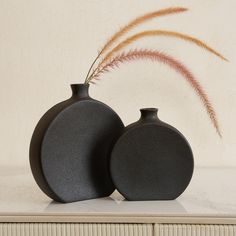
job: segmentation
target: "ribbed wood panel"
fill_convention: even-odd
[[[236,236],[236,226],[234,225],[209,225],[179,224],[156,224],[154,228],[154,236]]]
[[[0,236],[153,236],[153,224],[87,224],[65,223],[0,223]]]

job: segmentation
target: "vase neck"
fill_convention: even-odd
[[[72,96],[72,97],[83,98],[89,97],[89,91],[88,93],[89,88],[89,84],[71,84]]]
[[[154,121],[154,122],[159,120],[158,116],[157,115],[158,109],[156,108],[142,108],[144,109],[140,109],[141,115],[140,120],[143,121]]]

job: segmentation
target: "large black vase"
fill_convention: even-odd
[[[157,109],[153,108],[147,108],[145,109],[141,109],[141,118],[136,122],[126,127],[123,133],[113,148],[110,166],[111,173],[114,184],[120,193],[128,200],[171,200],[177,198],[186,188],[191,180],[194,164],[193,155],[189,144],[182,134],[175,128],[161,121],[157,116]]]
[[[109,168],[110,155],[114,144],[124,128],[122,121],[119,117],[111,108],[104,104],[89,97],[88,92],[89,85],[81,84],[71,84],[72,91],[72,95],[69,99],[54,106],[41,118],[36,127],[31,140],[30,149],[30,161],[32,172],[37,183],[44,193],[54,200],[62,202],[70,202],[95,198],[109,196],[115,189],[110,177]]]

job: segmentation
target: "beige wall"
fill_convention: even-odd
[[[215,166],[223,165],[236,166],[236,127],[235,123],[236,111],[236,30],[235,26],[236,18],[235,10],[236,6],[236,0],[171,0],[167,1],[147,0],[118,0],[85,0],[0,0],[0,76],[1,80],[0,95],[1,120],[0,125],[0,165],[16,164],[21,165],[28,165],[28,148],[32,132],[37,122],[43,113],[56,103],[70,96],[69,84],[83,82],[90,63],[107,38],[121,26],[134,17],[149,11],[171,6],[183,6],[191,8],[189,12],[178,15],[156,19],[138,29],[168,29],[190,34],[205,41],[229,58],[230,63],[224,62],[218,58],[188,43],[163,37],[143,40],[137,43],[133,47],[143,46],[158,49],[176,57],[185,63],[197,77],[204,87],[213,103],[217,112],[223,134],[222,141],[218,138],[198,98],[183,78],[174,71],[163,65],[150,62],[138,62],[123,66],[119,69],[104,76],[102,81],[97,86],[91,85],[91,95],[113,107],[120,114],[126,125],[138,119],[139,115],[138,109],[142,107],[158,107],[160,118],[175,126],[185,134],[192,146],[195,156],[196,165]]]

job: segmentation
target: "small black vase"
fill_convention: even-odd
[[[141,118],[136,122],[126,127],[123,133],[116,143],[113,149],[110,165],[111,175],[114,183],[118,191],[128,200],[171,200],[177,198],[187,187],[192,177],[194,164],[192,151],[187,141],[179,131],[173,127],[161,121],[157,116],[157,109],[153,108],[148,108],[144,109],[141,109]]]
[[[71,84],[72,91],[72,95],[69,99],[54,106],[41,118],[36,127],[33,134],[30,145],[30,161],[32,172],[37,183],[44,193],[54,200],[62,202],[70,202],[108,196],[114,191],[114,186],[111,180],[109,169],[110,156],[113,145],[122,132],[124,127],[120,118],[111,108],[104,104],[89,97],[88,92],[89,85],[83,84]]]

